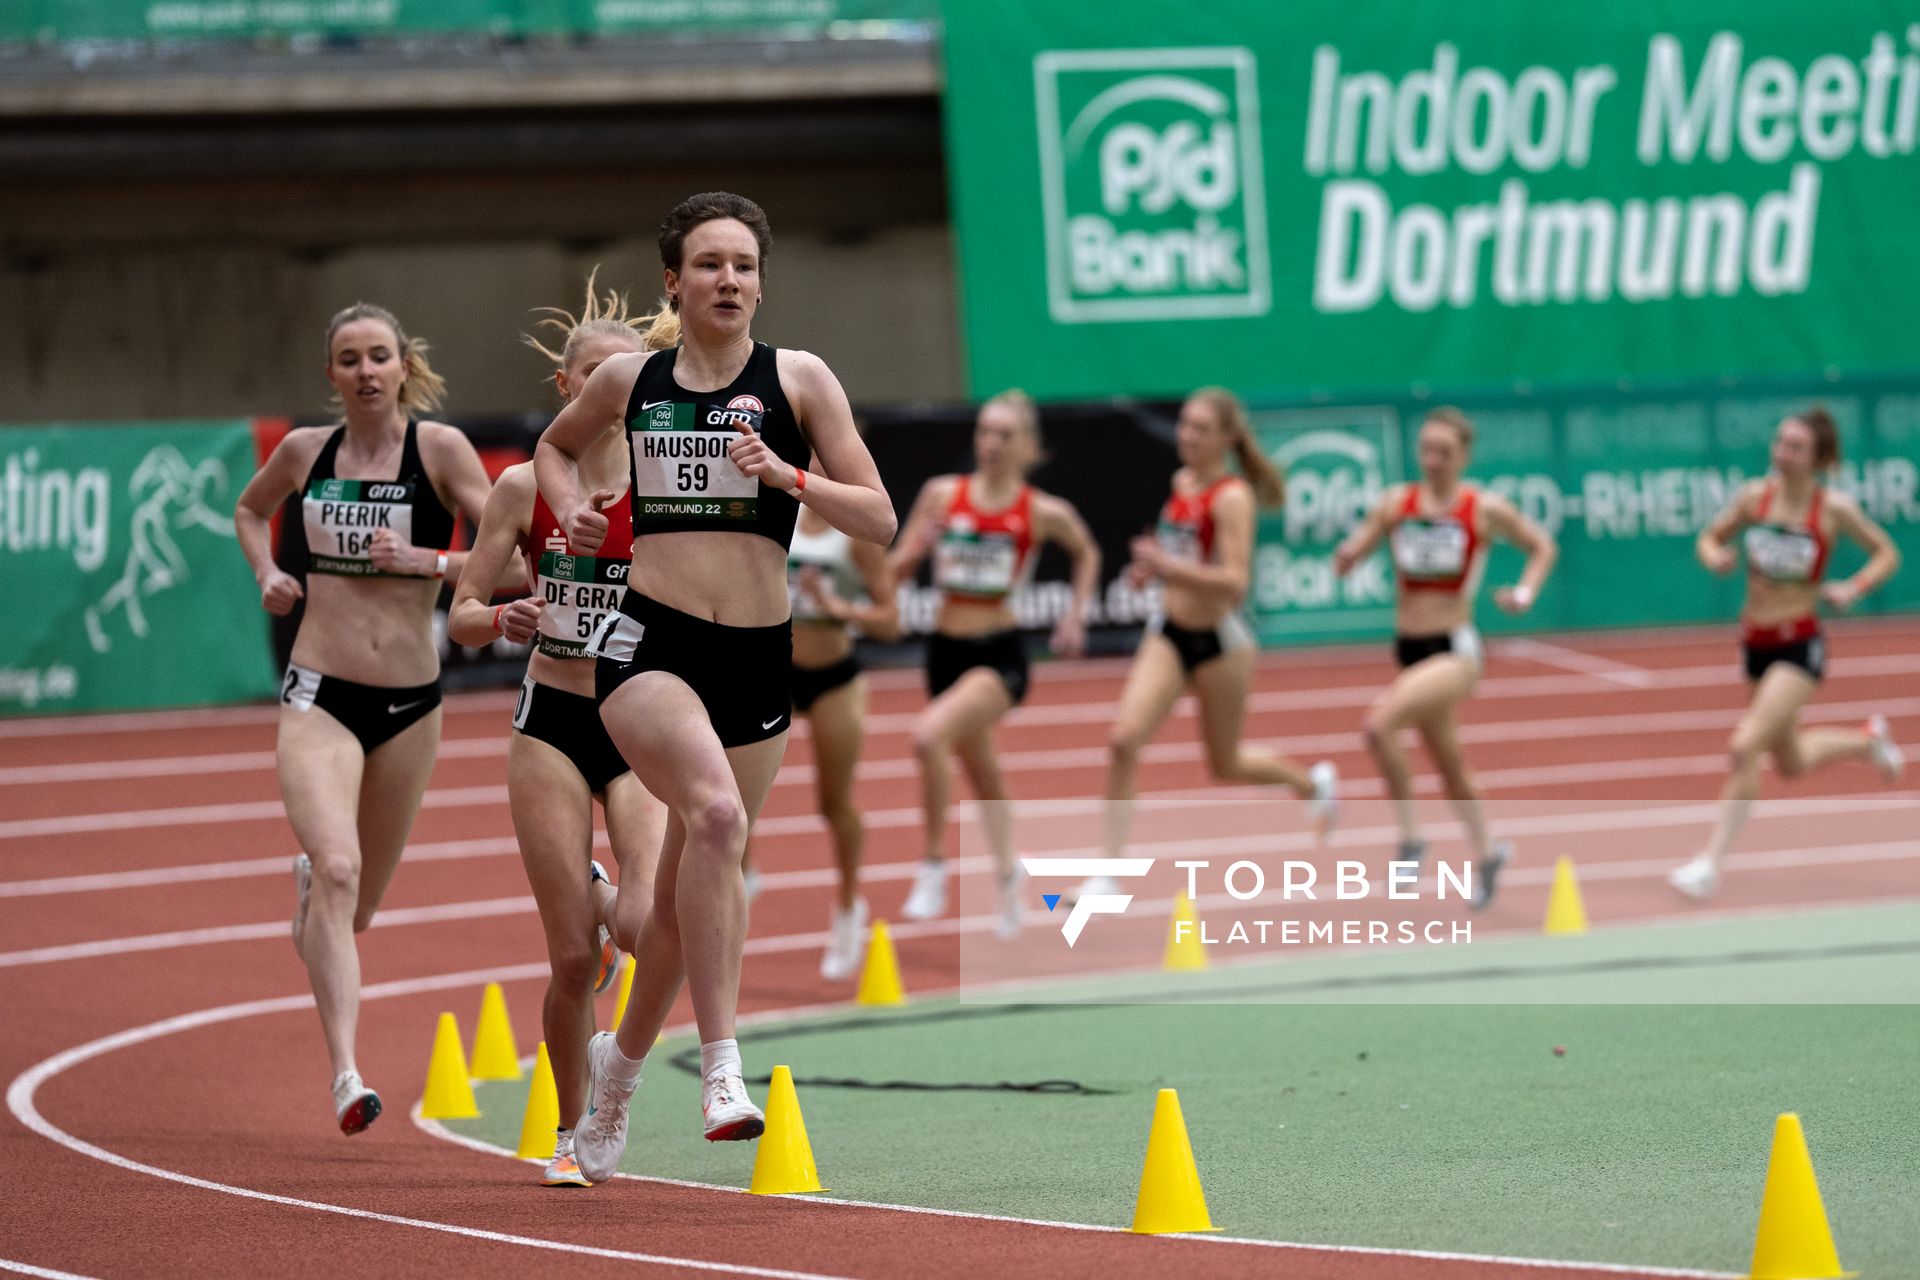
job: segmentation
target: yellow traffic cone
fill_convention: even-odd
[[[622,963],[614,1009],[611,1021],[607,1029],[617,1031],[623,1018],[630,998],[636,965],[631,957],[625,957]]]
[[[455,1017],[443,1011],[438,1020],[421,1108],[422,1118],[435,1119],[472,1118],[480,1116],[474,1097]]]
[[[855,1004],[866,1006],[897,1006],[905,1003],[905,996],[899,972],[897,959],[887,924],[883,919],[872,922],[870,939]]]
[[[557,1089],[546,1046],[543,1040],[538,1046],[535,1067],[529,1090],[516,1155],[524,1159],[551,1159],[555,1152],[558,1121]]]
[[[470,1068],[473,1080],[518,1080],[523,1078],[514,1037],[501,987],[497,982],[486,984],[477,1025]]]
[[[1588,923],[1572,860],[1568,857],[1562,856],[1557,859],[1543,931],[1547,935],[1580,934],[1587,931]]]
[[[1777,1119],[1762,1200],[1751,1269],[1752,1280],[1837,1280],[1859,1274],[1841,1269],[1799,1117],[1788,1112]]]
[[[766,1129],[760,1138],[749,1190],[756,1194],[788,1194],[818,1192],[822,1190],[789,1067],[783,1065],[774,1067],[766,1111]]]
[[[1182,890],[1176,897],[1163,962],[1163,969],[1167,971],[1193,971],[1205,969],[1209,963],[1200,935],[1200,925],[1192,902]]]
[[[1158,1091],[1131,1231],[1144,1234],[1207,1232],[1219,1230],[1212,1225],[1176,1091],[1167,1087]]]

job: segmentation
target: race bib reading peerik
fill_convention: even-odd
[[[312,481],[303,501],[303,521],[310,553],[309,572],[353,576],[408,576],[387,573],[375,567],[369,557],[374,535],[381,529],[391,529],[403,544],[412,545],[413,482],[330,479]]]

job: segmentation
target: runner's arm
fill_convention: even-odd
[[[469,438],[457,428],[444,423],[422,422],[419,427],[420,448],[429,476],[441,477],[434,487],[444,506],[477,526],[483,515],[492,485]],[[388,530],[376,531],[370,556],[375,566],[384,571],[419,577],[441,577],[456,583],[462,576],[468,552],[442,548],[419,547],[403,542]],[[502,568],[513,570],[509,582],[524,583],[526,579],[517,554]]]
[[[795,468],[773,457],[761,477],[762,482],[786,490],[832,525],[854,538],[884,546],[894,540],[898,520],[874,462],[857,429],[844,390],[828,366],[811,352],[782,350],[777,357],[782,386],[793,388],[789,396],[823,474],[807,474],[803,489]]]
[[[1056,626],[1052,639],[1052,650],[1064,656],[1078,657],[1085,653],[1085,630],[1093,597],[1099,586],[1101,554],[1097,543],[1077,510],[1066,500],[1050,494],[1038,494],[1035,500],[1036,532],[1062,546],[1071,558],[1072,597],[1067,611]]]
[[[888,557],[888,569],[896,581],[905,581],[911,578],[931,550],[938,536],[939,527],[952,502],[958,478],[950,475],[931,478],[922,487],[909,514],[905,528]]]
[[[1483,492],[1481,500],[1489,534],[1505,540],[1519,548],[1527,558],[1518,582],[1514,586],[1498,588],[1494,594],[1496,605],[1508,613],[1521,614],[1531,608],[1559,556],[1557,543],[1544,529],[1502,496]]]
[[[836,621],[857,627],[865,637],[882,642],[891,642],[899,639],[901,632],[895,583],[886,551],[877,544],[856,539],[850,544],[851,557],[864,585],[867,603],[845,600],[823,588],[816,597],[823,612]]]
[[[1136,541],[1135,557],[1144,560],[1150,569],[1165,581],[1224,595],[1235,605],[1245,598],[1250,582],[1250,563],[1255,539],[1254,508],[1251,487],[1243,483],[1228,486],[1219,493],[1212,506],[1218,563],[1209,563],[1168,555],[1154,538],[1144,536]]]
[[[1392,524],[1392,512],[1406,499],[1404,486],[1393,486],[1388,488],[1361,524],[1354,529],[1335,550],[1333,560],[1336,575],[1344,577],[1362,560],[1372,554],[1386,536]]]
[[[626,406],[648,353],[621,353],[610,356],[592,374],[580,394],[566,404],[540,438],[534,453],[534,470],[538,486],[558,524],[576,550],[583,554],[596,554],[607,534],[608,518],[599,509],[616,495],[608,490],[592,494],[581,492],[578,460],[613,421],[625,421]]]
[[[298,579],[280,569],[273,557],[271,521],[274,514],[298,489],[305,471],[311,467],[316,451],[308,446],[312,437],[311,429],[288,432],[240,494],[235,507],[235,532],[237,541],[254,574],[261,591],[262,607],[275,616],[285,616],[305,593]]]
[[[1887,581],[1900,567],[1900,553],[1887,531],[1865,513],[1850,495],[1829,492],[1826,502],[1834,517],[1836,531],[1848,536],[1869,552],[1869,560],[1847,580],[1825,584],[1821,593],[1823,599],[1837,609],[1846,610]]]
[[[1696,540],[1696,557],[1711,572],[1724,575],[1734,568],[1736,558],[1730,546],[1732,540],[1752,519],[1750,513],[1754,499],[1760,490],[1760,482],[1749,482],[1740,488],[1729,503],[1708,523]]]
[[[518,548],[525,539],[533,505],[534,482],[531,465],[510,467],[493,487],[481,515],[471,550],[466,554],[448,615],[448,635],[453,642],[475,648],[484,647],[503,634],[516,643],[527,643],[538,625],[544,602],[536,595],[496,606],[492,602],[495,585],[518,558]]]

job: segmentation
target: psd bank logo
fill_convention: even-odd
[[[1022,857],[1020,861],[1027,874],[1035,878],[1057,877],[1082,879],[1099,876],[1130,879],[1147,875],[1156,861],[1151,858],[1066,857]],[[1131,894],[1083,894],[1075,900],[1062,927],[1068,946],[1073,947],[1093,914],[1122,914],[1133,899]],[[1059,904],[1062,894],[1042,894],[1050,912]]]
[[[1254,53],[1246,48],[1057,51],[1039,54],[1034,61],[1050,313],[1059,324],[1255,316],[1269,312],[1271,293]]]

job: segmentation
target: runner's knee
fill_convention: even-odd
[[[359,894],[360,867],[357,859],[345,853],[312,855],[312,882],[310,891],[314,897],[341,902],[356,902]]]
[[[688,853],[698,849],[708,856],[713,856],[717,850],[721,855],[737,857],[743,851],[748,829],[747,817],[739,796],[729,789],[716,787],[709,792],[696,798],[685,814]]]
[[[584,933],[578,937],[561,940],[549,939],[548,950],[553,987],[567,995],[576,996],[590,989],[597,975],[598,953],[591,943],[592,934]]]

